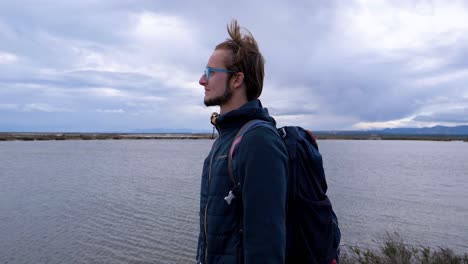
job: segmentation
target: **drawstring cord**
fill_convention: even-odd
[[[212,137],[210,138],[214,139],[214,135],[215,131],[217,118],[219,115],[218,113],[214,112],[213,112],[210,118],[210,121],[213,126],[213,128]]]

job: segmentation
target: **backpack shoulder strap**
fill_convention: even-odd
[[[228,158],[228,170],[230,178],[234,186],[238,186],[238,180],[234,177],[233,168],[233,160],[232,162],[234,152],[235,152],[237,145],[241,142],[244,135],[249,131],[256,127],[261,126],[267,126],[268,122],[262,120],[254,119],[249,121],[240,128],[233,141],[230,148]]]

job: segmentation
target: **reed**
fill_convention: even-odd
[[[450,249],[441,247],[436,249],[424,246],[414,246],[406,244],[401,238],[398,233],[387,233],[387,234],[376,250],[368,249],[363,249],[359,247],[352,246],[343,248],[340,257],[340,264],[468,264],[468,254],[460,255],[456,254]]]

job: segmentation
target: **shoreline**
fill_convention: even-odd
[[[322,134],[317,133],[315,135],[318,140],[329,140],[333,139],[340,140],[409,140],[432,141],[461,141],[468,142],[468,135],[387,135],[383,134],[375,135],[352,135],[354,134],[346,135]]]
[[[0,141],[33,141],[56,140],[122,140],[131,139],[135,140],[156,139],[211,139],[212,135],[210,134],[196,133],[198,134],[180,133],[132,133],[52,133],[54,132],[48,133],[8,132],[0,132]]]
[[[212,133],[127,133],[57,133],[49,132],[45,133],[33,132],[0,132],[0,141],[33,141],[56,140],[129,140],[166,139],[212,139]],[[468,142],[468,135],[382,135],[355,135],[351,134],[347,135],[328,134],[316,133],[317,140],[413,140],[436,141],[461,141]]]

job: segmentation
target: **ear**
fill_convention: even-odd
[[[238,72],[233,75],[231,79],[231,86],[235,89],[242,86],[244,83],[244,74],[242,72]]]

